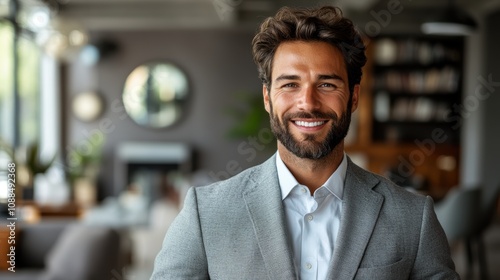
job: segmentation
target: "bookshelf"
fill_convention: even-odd
[[[462,87],[464,42],[460,37],[441,37],[414,35],[392,35],[375,38],[368,42],[368,62],[364,69],[360,106],[354,129],[355,136],[346,146],[346,150],[351,154],[359,155],[363,160],[365,167],[375,172],[389,177],[402,186],[410,186],[439,198],[443,196],[448,190],[458,184],[459,165],[460,128],[455,125],[457,116],[454,107],[461,103]]]

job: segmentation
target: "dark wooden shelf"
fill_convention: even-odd
[[[461,103],[463,72],[463,38],[445,38],[434,36],[430,37],[421,35],[384,35],[382,39],[389,38],[394,40],[396,46],[408,51],[406,43],[410,41],[435,45],[440,45],[451,52],[440,56],[434,56],[430,63],[419,63],[419,56],[398,53],[398,58],[392,65],[378,64],[374,56],[378,38],[372,41],[367,50],[368,62],[363,71],[362,89],[359,110],[358,122],[355,127],[357,133],[354,141],[345,147],[347,153],[359,155],[367,169],[382,175],[386,175],[395,170],[406,176],[424,179],[425,185],[423,191],[435,197],[439,197],[458,184],[460,167],[460,129],[454,129],[453,124],[445,119],[443,114],[453,113],[453,105]],[[413,80],[413,74],[431,75],[428,71],[445,69],[447,67],[454,69],[452,74],[436,77],[440,83],[414,84],[422,80]],[[446,141],[434,141],[433,134],[439,127],[446,136]],[[386,121],[378,121],[375,117],[376,109],[385,109],[379,113],[386,112],[385,116],[390,118]],[[423,115],[422,111],[414,109],[417,101],[418,106],[429,106],[430,113]],[[443,77],[457,81],[456,85],[441,84]],[[384,100],[375,100],[382,91],[387,95]],[[393,113],[407,118],[401,119],[392,119]],[[425,99],[426,104],[418,103],[418,99]],[[421,120],[417,117],[429,117],[428,121]],[[426,89],[429,91],[418,91],[414,89]],[[408,111],[400,109],[408,106]]]

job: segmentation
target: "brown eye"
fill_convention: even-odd
[[[326,83],[324,83],[320,85],[320,87],[325,88],[337,89],[338,87],[334,84]]]

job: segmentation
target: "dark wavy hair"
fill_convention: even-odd
[[[261,24],[259,29],[252,42],[253,59],[257,65],[261,81],[269,90],[271,85],[271,78],[273,58],[277,48],[282,42],[291,41],[320,41],[329,43],[336,47],[342,52],[348,73],[349,87],[351,94],[355,85],[360,83],[362,72],[362,68],[366,62],[365,46],[360,35],[351,20],[344,17],[342,12],[339,8],[330,6],[325,6],[316,9],[304,8],[296,8],[284,7],[279,10],[274,17],[269,17]]]

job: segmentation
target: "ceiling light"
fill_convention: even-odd
[[[473,33],[477,27],[477,23],[473,18],[463,11],[459,9],[453,4],[453,0],[450,0],[447,8],[445,13],[441,17],[436,20],[431,20],[422,24],[421,29],[423,33],[428,34],[440,35],[457,36],[465,36],[469,35]]]

